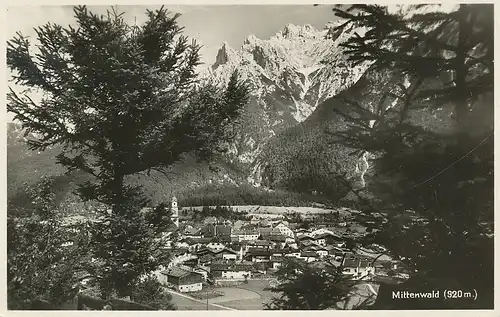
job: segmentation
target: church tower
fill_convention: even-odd
[[[174,224],[178,227],[179,227],[179,223],[178,206],[176,197],[173,197],[171,203],[171,219]]]

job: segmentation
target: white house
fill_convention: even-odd
[[[319,235],[326,234],[324,233],[334,235],[334,233],[333,232],[329,230],[324,228],[320,228],[320,229],[315,230],[311,232],[311,236],[314,237]]]
[[[312,246],[307,248],[303,251],[308,251],[315,252],[319,257],[323,258],[328,256],[329,252],[327,248],[320,246],[314,245]]]
[[[251,271],[247,270],[241,271],[240,270],[234,271],[231,270],[222,272],[221,277],[225,279],[235,279],[235,280],[249,278],[251,275]]]
[[[328,251],[324,249],[319,249],[321,250],[317,250],[316,253],[322,258],[327,257],[329,253]]]
[[[276,270],[280,268],[282,265],[283,259],[281,257],[277,257],[273,256],[270,261],[272,268],[272,269]]]
[[[216,251],[220,251],[224,249],[225,247],[225,245],[219,242],[211,242],[206,245],[209,249]]]
[[[207,280],[209,271],[209,268],[205,268],[201,266],[191,269],[194,270],[192,271],[199,274],[203,276],[204,280]]]
[[[175,247],[180,248],[184,248],[188,249],[192,246],[188,243],[183,241],[181,242],[177,242],[175,243]]]
[[[323,237],[315,239],[316,244],[323,246],[327,245],[326,244],[326,239]]]
[[[213,263],[210,268],[211,275],[216,279],[223,279],[242,280],[246,279],[251,278],[252,274],[253,266],[250,264],[241,263],[239,264],[217,263]]]
[[[254,262],[269,262],[270,256],[271,258],[271,253],[269,250],[255,249],[251,249],[247,252],[246,257],[251,258],[251,261]]]
[[[356,277],[369,275],[371,274],[375,274],[375,267],[369,260],[365,260],[354,258],[346,258],[344,259],[343,268],[343,274],[348,275],[352,275]]]
[[[298,228],[300,229],[296,229],[295,231],[297,235],[311,235],[311,234],[310,230],[302,228]]]
[[[215,255],[221,257],[222,257],[223,260],[237,260],[238,256],[238,252],[226,248],[220,251],[217,251]]]
[[[200,238],[202,237],[201,230],[188,225],[185,229],[183,233],[183,236],[186,238]]]
[[[306,251],[305,252],[301,252],[299,258],[303,259],[307,262],[313,262],[317,260],[319,256],[318,255],[316,252]]]
[[[291,238],[294,238],[294,234],[293,231],[282,222],[280,222],[272,229],[277,230],[278,230],[280,234]]]
[[[167,286],[175,289],[180,292],[193,292],[202,290],[203,276],[200,274],[183,268],[177,267],[173,267],[160,273],[165,276],[159,280]]]
[[[239,241],[253,241],[258,239],[259,237],[259,232],[255,231],[254,231],[234,230],[231,235],[232,238],[236,238]]]

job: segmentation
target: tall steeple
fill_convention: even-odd
[[[171,219],[178,228],[179,226],[179,220],[178,209],[177,198],[174,196],[171,201]]]

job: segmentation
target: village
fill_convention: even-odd
[[[181,217],[177,200],[173,198],[170,206],[172,221],[178,229],[176,239],[169,239],[173,232],[165,232],[166,249],[173,257],[169,264],[155,272],[160,282],[168,289],[182,298],[200,302],[206,300],[208,310],[208,301],[224,303],[225,292],[235,293],[234,290],[248,290],[260,295],[256,300],[266,301],[271,297],[271,293],[265,291],[266,286],[276,283],[275,274],[287,259],[293,258],[311,265],[329,265],[341,266],[342,274],[353,280],[364,281],[375,281],[379,279],[403,279],[407,277],[407,273],[401,265],[383,253],[385,248],[377,245],[358,247],[349,242],[366,234],[365,230],[361,229],[347,216],[331,224],[312,225],[307,229],[285,220],[283,215],[249,215],[246,220],[232,220],[207,217],[199,221],[193,221],[188,217]],[[232,295],[230,302],[236,300],[234,309],[241,309],[241,304],[248,298],[236,298]],[[261,309],[262,304],[250,308]],[[248,285],[253,285],[258,289],[250,289]]]
[[[287,260],[293,260],[321,268],[326,266],[335,267],[345,277],[356,284],[349,302],[359,302],[371,296],[376,297],[380,283],[400,283],[409,277],[408,271],[401,262],[394,260],[387,254],[385,248],[376,244],[366,245],[355,242],[368,234],[369,229],[360,223],[362,215],[359,211],[345,208],[340,211],[317,208],[262,206],[246,206],[230,207],[226,206],[180,207],[174,196],[168,206],[171,226],[159,239],[166,254],[170,254],[170,260],[153,273],[166,290],[172,295],[173,301],[179,310],[203,310],[207,309],[226,310],[262,310],[273,297],[280,296],[267,289],[278,283],[277,272]],[[83,221],[99,221],[91,217],[71,216],[66,219],[66,224]],[[81,286],[84,294],[87,287],[85,277]],[[152,208],[145,208],[143,212],[148,213]],[[74,243],[68,242],[63,245],[69,247]]]

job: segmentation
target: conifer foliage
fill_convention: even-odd
[[[341,302],[347,299],[348,295],[351,290],[353,283],[344,277],[338,268],[330,264],[328,264],[323,267],[316,267],[307,262],[289,258],[285,261],[276,274],[277,276],[277,284],[267,289],[278,294],[271,302],[266,305],[266,309],[273,310],[322,310],[336,307]]]
[[[127,185],[127,176],[168,167],[187,154],[193,154],[205,161],[224,150],[224,146],[232,138],[231,125],[239,114],[239,110],[247,101],[248,88],[234,75],[228,87],[222,89],[200,84],[197,80],[196,66],[200,65],[199,46],[182,34],[182,28],[178,23],[179,14],[173,14],[164,8],[147,12],[147,21],[142,25],[128,25],[121,14],[112,9],[104,16],[92,13],[84,5],[73,8],[77,26],[64,27],[49,23],[36,29],[38,42],[35,54],[28,39],[19,33],[7,43],[7,65],[15,74],[15,83],[43,93],[42,101],[36,103],[26,93],[17,93],[11,89],[8,95],[8,109],[29,133],[35,134],[38,138],[28,141],[31,149],[41,151],[58,144],[64,149],[57,159],[70,172],[77,169],[93,176],[93,180],[80,185],[78,192],[82,200],[96,200],[110,206],[110,211],[101,213],[101,220],[92,229],[94,237],[88,248],[101,265],[95,272],[104,298],[116,292],[120,296],[130,295],[130,289],[138,280],[141,275],[149,273],[165,260],[154,242],[158,232],[139,211],[148,203],[141,193],[141,188]]]
[[[346,9],[334,9],[337,16],[347,19],[336,31],[354,25],[364,27],[366,32],[352,37],[343,44],[349,49],[348,58],[354,62],[372,62],[379,70],[392,70],[396,81],[391,92],[377,105],[349,100],[355,110],[341,113],[350,123],[350,128],[344,132],[335,133],[336,141],[362,152],[371,152],[375,158],[372,162],[374,175],[365,191],[370,191],[375,199],[365,202],[365,213],[385,215],[385,223],[380,225],[380,231],[368,238],[368,243],[374,242],[387,246],[391,255],[411,268],[410,280],[403,287],[417,291],[428,291],[433,288],[474,290],[481,294],[476,301],[463,298],[451,301],[433,301],[397,302],[380,293],[377,307],[383,309],[493,308],[493,242],[492,238],[493,210],[493,126],[490,120],[493,114],[493,7],[489,5],[476,5],[462,4],[447,13],[427,5],[412,6],[390,14],[386,7],[371,5],[354,5]],[[449,114],[442,124],[450,123],[451,129],[430,126],[423,118],[433,116],[439,112]]]
[[[61,304],[75,295],[77,279],[74,273],[81,269],[81,261],[84,255],[74,246],[63,246],[68,242],[73,240],[74,236],[68,227],[61,224],[60,209],[56,208],[55,195],[51,192],[55,180],[45,177],[30,190],[28,197],[34,207],[31,215],[22,218],[7,216],[7,272],[8,308],[16,310],[21,309],[30,309],[33,304],[40,301],[55,305]]]
[[[422,87],[416,97],[429,99],[438,106],[451,101],[454,105],[456,118],[460,126],[467,123],[467,117],[480,96],[493,90],[494,27],[492,6],[481,4],[466,4],[458,5],[449,12],[428,4],[426,5],[402,6],[399,11],[391,12],[385,6],[369,5],[351,5],[347,10],[333,9],[338,17],[346,19],[345,23],[338,27],[334,32],[341,32],[346,28],[357,26],[365,28],[364,34],[357,34],[344,43],[349,60],[356,64],[368,61],[374,62],[380,69],[393,68],[408,76],[410,83],[427,86],[424,81],[436,83],[430,87]]]

